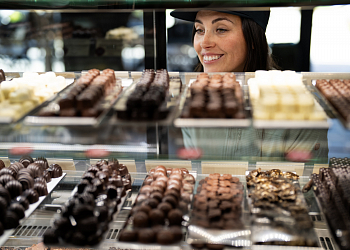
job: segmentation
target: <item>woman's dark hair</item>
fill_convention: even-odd
[[[246,72],[254,72],[257,70],[266,70],[277,69],[278,67],[274,61],[270,53],[269,52],[269,48],[264,31],[257,23],[250,19],[241,17],[242,23],[242,29],[245,40],[247,44],[247,59],[245,63],[243,71]],[[195,68],[193,72],[204,72],[203,65],[199,62]],[[192,44],[193,44],[195,32],[195,28],[193,28],[192,37]]]

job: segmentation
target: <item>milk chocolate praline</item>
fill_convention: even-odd
[[[174,242],[174,236],[172,232],[168,229],[164,229],[166,230],[162,230],[157,233],[157,243],[160,244],[164,245],[171,244]]]
[[[147,227],[149,224],[149,219],[148,215],[144,212],[142,211],[138,211],[140,212],[135,213],[133,217],[134,217],[133,222],[134,227],[139,228]]]
[[[142,243],[151,243],[155,242],[156,236],[154,230],[150,228],[146,228],[144,229],[140,229],[138,232],[138,241]]]
[[[4,162],[0,159],[0,170],[4,168],[5,168],[5,166]]]
[[[120,233],[119,235],[119,239],[120,241],[133,242],[137,241],[138,232],[135,230],[123,229]]]

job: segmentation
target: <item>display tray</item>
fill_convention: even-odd
[[[242,119],[230,118],[184,118],[183,115],[186,111],[187,112],[190,93],[191,84],[197,79],[190,79],[185,89],[180,101],[179,107],[174,120],[174,125],[177,127],[249,127],[251,124],[251,115],[250,108],[247,101],[247,95],[246,86],[243,85],[244,79],[244,75],[236,75],[236,79],[239,83],[242,89],[243,93],[243,100],[244,110],[246,118]]]
[[[142,114],[144,111],[138,109],[137,114],[132,116],[128,110],[127,111],[126,103],[129,97],[135,89],[137,83],[137,79],[124,91],[113,106],[113,116],[110,121],[111,124],[132,124],[135,126],[144,126],[149,124],[151,125],[155,123],[155,122],[159,125],[165,125],[163,126],[171,125],[178,107],[180,100],[181,93],[183,92],[184,87],[179,76],[170,76],[169,81],[169,89],[164,100],[155,112],[154,119],[142,118]]]
[[[120,234],[117,235],[118,240],[118,247],[121,249],[165,249],[173,250],[182,249],[187,249],[188,246],[183,240],[184,235],[186,235],[186,228],[188,225],[191,206],[193,199],[193,192],[190,196],[190,201],[187,203],[186,201],[187,212],[182,211],[182,223],[181,227],[182,235],[182,240],[177,241],[166,244],[160,244],[155,242],[149,243],[145,243],[134,241],[130,242],[126,241],[120,241]],[[133,216],[131,212],[130,212],[121,230],[129,230],[127,229],[135,230],[133,220]],[[138,206],[142,206],[139,204],[137,204],[139,196],[143,196],[146,194],[142,193],[142,187],[149,185],[144,183],[148,177],[152,175],[147,174],[144,180],[143,184],[136,197],[134,204],[132,205],[132,209]],[[161,231],[162,229],[166,230],[170,230],[170,225],[167,225],[167,221],[166,223],[160,226],[163,227],[154,232]],[[193,176],[196,184],[197,176],[197,171],[189,171],[189,174]],[[147,229],[151,229],[150,225],[146,227],[136,229],[138,230]],[[147,198],[139,203],[144,202],[151,197],[147,196]],[[178,206],[174,208],[171,210],[175,210],[180,207]],[[159,227],[160,225],[152,225],[155,227]],[[193,189],[195,188],[195,184],[193,184]],[[164,201],[160,201],[159,204],[163,202]],[[163,219],[166,221],[167,219]]]
[[[327,99],[320,91],[316,86],[316,79],[313,79],[311,82],[312,86],[312,90],[319,99],[320,101],[324,103],[324,108],[327,113],[330,117],[334,117],[338,119],[346,129],[350,129],[350,121],[346,121],[344,118],[337,110]]]
[[[251,247],[251,231],[249,230],[250,218],[244,214],[244,186],[241,180],[245,178],[245,176],[227,175],[232,177],[232,181],[227,179],[219,180],[219,189],[225,189],[227,186],[230,190],[230,193],[236,193],[230,198],[221,198],[220,195],[228,191],[218,190],[215,198],[210,197],[210,200],[206,197],[206,202],[202,203],[200,199],[208,195],[209,191],[206,192],[204,187],[202,185],[206,185],[207,190],[210,190],[215,184],[211,185],[212,179],[204,182],[201,179],[202,184],[198,183],[196,195],[193,204],[191,212],[191,217],[188,228],[188,232],[187,243],[194,246],[210,244],[207,248],[212,249],[209,247],[220,247],[214,245],[223,245],[226,247]],[[212,218],[209,218],[210,211],[219,210],[220,210],[220,216]],[[203,217],[201,207],[207,205],[208,212],[206,212],[206,216]],[[210,174],[205,176],[205,180],[216,174]],[[215,205],[209,204],[214,201],[220,201]],[[205,226],[204,221],[209,222],[209,225]],[[225,182],[230,181],[230,188]],[[219,178],[224,178],[225,175],[221,174]],[[206,193],[206,195],[200,196],[203,191]],[[233,181],[233,177],[238,180]]]
[[[44,108],[59,109],[58,101],[73,87],[73,85],[63,91],[53,100],[43,105],[33,113],[24,118],[24,124],[29,125],[35,125],[40,126],[44,125],[67,126],[96,126],[100,124],[100,123],[108,113],[114,103],[115,103],[123,89],[122,85],[123,79],[117,78],[117,83],[115,87],[111,90],[107,92],[107,94],[102,101],[102,112],[99,116],[95,117],[87,117],[75,116],[71,117],[55,116],[39,116],[40,113]]]
[[[318,249],[319,245],[316,233],[314,229],[313,223],[308,213],[308,206],[301,191],[300,185],[298,180],[293,180],[289,178],[281,176],[276,178],[268,175],[264,176],[255,177],[255,186],[249,186],[247,180],[247,193],[246,191],[248,206],[252,216],[251,229],[251,237],[252,245],[284,246],[305,247],[314,249]],[[279,169],[271,169],[272,172]],[[263,191],[267,189],[268,187],[268,191]]]
[[[250,95],[250,88],[249,91],[249,100],[253,115],[253,121],[252,123],[255,128],[260,129],[274,129],[278,128],[285,129],[326,129],[331,126],[331,120],[332,116],[325,109],[325,103],[316,96],[313,92],[313,88],[308,85],[305,80],[303,82],[309,92],[313,95],[316,107],[325,112],[326,118],[327,119],[319,120],[286,120],[280,119],[282,120],[278,120],[266,119],[268,120],[258,119],[254,118],[254,104],[252,99]]]
[[[40,196],[38,201],[32,204],[30,204],[28,209],[26,210],[25,211],[25,218],[23,218],[20,222],[21,225],[21,221],[24,220],[30,216],[34,211],[41,203],[47,196]],[[48,195],[49,195],[64,177],[65,177],[66,173],[63,173],[61,177],[51,179],[51,182],[47,183]],[[4,244],[11,235],[15,232],[16,228],[14,228],[12,229],[4,230],[3,236],[2,234],[0,237],[0,245],[3,246]]]
[[[64,92],[71,86],[74,81],[74,79],[72,78],[66,78],[66,82],[67,86],[57,93],[47,99],[47,100],[35,107],[31,110],[21,116],[17,118],[8,117],[0,116],[0,124],[6,124],[15,123],[21,121],[27,117],[30,116],[34,115],[36,113],[42,108],[46,106],[52,101],[56,99],[60,94]]]

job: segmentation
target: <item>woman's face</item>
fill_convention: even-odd
[[[247,48],[242,29],[241,17],[230,14],[206,10],[200,10],[197,14],[195,22],[195,28],[196,32],[194,38],[194,47],[204,68],[204,72],[239,72],[243,71],[247,55]]]

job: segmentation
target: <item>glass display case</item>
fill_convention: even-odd
[[[223,7],[227,8],[264,10],[276,6],[299,6],[305,11],[321,5],[348,4],[348,1],[232,1],[46,1],[0,1],[0,9],[13,11],[9,19],[21,18],[26,21],[6,27],[0,25],[0,52],[11,60],[2,57],[1,62],[11,62],[17,69],[22,67],[34,72],[56,72],[56,76],[63,76],[68,85],[50,99],[31,110],[11,120],[0,119],[0,159],[8,166],[28,154],[33,158],[45,157],[50,164],[54,162],[60,165],[66,175],[29,216],[20,221],[20,225],[7,236],[1,236],[2,248],[11,249],[42,248],[43,234],[53,226],[53,221],[70,198],[85,172],[100,159],[117,159],[128,167],[132,181],[132,188],[127,194],[99,244],[92,246],[79,246],[85,248],[114,249],[165,248],[192,249],[185,224],[183,240],[170,246],[152,245],[141,245],[118,241],[119,233],[128,219],[140,190],[150,170],[160,165],[170,168],[185,168],[196,175],[195,193],[200,181],[214,173],[234,175],[241,181],[244,187],[242,214],[245,219],[245,228],[250,235],[252,214],[245,177],[250,171],[276,169],[299,175],[298,188],[302,189],[309,181],[312,174],[323,168],[328,168],[330,159],[350,157],[350,124],[316,86],[316,81],[323,79],[350,80],[350,73],[321,73],[305,72],[297,73],[302,87],[325,114],[324,119],[292,120],[275,118],[276,110],[271,112],[275,120],[260,120],[258,116],[254,89],[258,75],[253,72],[234,73],[241,91],[244,116],[239,119],[230,119],[219,117],[200,118],[185,116],[191,85],[200,73],[188,72],[168,72],[170,77],[166,118],[157,121],[140,119],[123,120],[118,112],[122,98],[131,92],[142,75],[142,70],[167,68],[167,50],[165,10],[177,8],[187,10]],[[122,88],[119,97],[114,99],[98,118],[84,119],[63,119],[38,116],[41,110],[64,96],[73,85],[69,84],[87,74],[87,70],[92,68],[104,69],[112,68]],[[312,189],[302,195],[305,200],[317,239],[317,247],[331,250],[344,248],[338,244],[338,236],[332,233]],[[6,80],[25,77],[24,70],[5,71]],[[271,245],[252,244],[250,240],[248,245],[240,246],[249,249],[271,247]],[[67,244],[49,248],[80,248]],[[89,27],[82,27],[82,23],[89,23]],[[282,117],[289,111],[279,112]],[[1,23],[7,22],[3,14]],[[278,244],[284,248],[294,247]],[[26,61],[25,56],[31,57],[30,61]],[[23,27],[20,33],[18,26]]]

